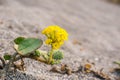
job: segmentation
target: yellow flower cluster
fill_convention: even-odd
[[[58,26],[54,25],[53,26],[49,26],[42,31],[42,34],[45,34],[47,37],[47,41],[46,39],[45,43],[52,46],[52,49],[59,49],[60,47],[64,42],[64,41],[68,39],[68,32],[67,34],[66,30],[63,29]]]

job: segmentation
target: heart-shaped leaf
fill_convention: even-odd
[[[27,38],[25,39],[21,42],[19,43],[17,49],[15,48],[19,54],[24,56],[28,55],[32,52],[39,48],[39,46],[40,48],[43,43],[44,42],[40,39],[32,38]]]
[[[22,37],[19,37],[14,40],[15,44],[19,44],[26,38]]]

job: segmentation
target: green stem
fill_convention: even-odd
[[[51,48],[50,55],[48,63],[49,65],[53,59],[53,48],[52,50]]]
[[[18,53],[14,53],[12,56],[12,57],[8,63],[5,68],[7,72],[9,70],[10,66],[12,66],[16,56]]]
[[[36,56],[31,55],[29,56],[20,56],[16,57],[15,61],[17,61],[21,59],[21,57],[24,58],[29,58],[42,62],[46,63],[47,61],[44,59],[40,57],[36,57]]]
[[[12,56],[12,57],[9,61],[5,66],[4,68],[3,77],[7,76],[7,74],[11,66],[13,66],[13,63],[18,53],[14,53]]]

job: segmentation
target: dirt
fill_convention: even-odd
[[[10,0],[0,0],[0,54],[2,57],[4,53],[9,53],[11,54],[15,52],[13,48],[13,40],[17,37],[21,36],[32,37],[36,37],[45,40],[45,36],[41,34],[42,29],[50,25],[58,25],[62,27],[68,31],[69,35],[69,40],[65,42],[65,43],[61,48],[61,49],[64,53],[64,58],[61,63],[66,64],[70,66],[74,69],[78,67],[83,64],[88,63],[88,61],[95,64],[95,68],[99,71],[102,67],[104,71],[104,72],[110,76],[111,80],[115,80],[116,75],[111,73],[110,72],[111,69],[117,67],[113,62],[114,61],[120,61],[120,28],[120,6],[108,2],[104,0]],[[16,71],[16,76],[12,75],[8,76],[8,80],[13,80],[15,77],[15,80],[69,80],[102,80],[98,78],[97,78],[90,74],[84,74],[80,72],[72,75],[62,74],[51,72],[50,73],[50,69],[53,66],[42,63],[28,59],[25,59],[26,67],[27,67],[25,72]],[[40,49],[44,50],[48,50],[48,48],[44,44]]]

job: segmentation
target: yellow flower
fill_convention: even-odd
[[[58,26],[54,25],[53,26],[49,26],[42,31],[43,32],[41,33],[46,35],[48,39],[44,42],[46,42],[46,44],[51,45],[53,49],[57,49],[61,47],[61,46],[64,42],[64,41],[68,39],[68,33],[66,32],[67,31]]]
[[[47,44],[51,44],[52,42],[52,40],[50,39],[48,39],[44,42]]]
[[[61,47],[60,46],[58,43],[53,43],[52,46],[53,49],[57,49]]]

